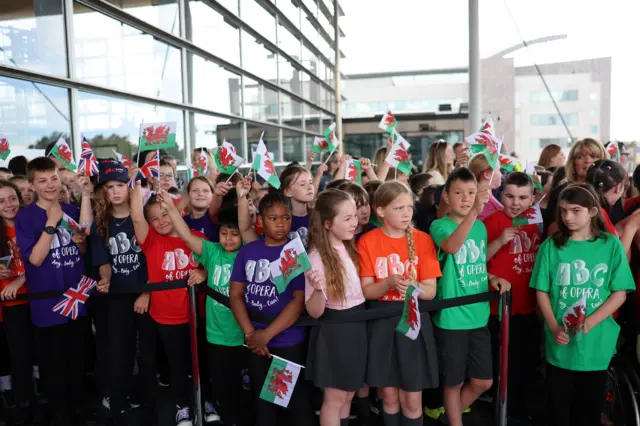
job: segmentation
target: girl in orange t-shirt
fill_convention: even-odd
[[[370,309],[386,308],[393,304],[403,305],[405,293],[410,284],[418,285],[421,291],[419,299],[430,300],[436,296],[436,280],[441,274],[434,243],[426,233],[416,230],[411,223],[413,212],[413,199],[410,189],[400,181],[389,181],[379,187],[373,197],[377,215],[383,225],[363,235],[358,244],[360,268],[364,297],[368,299]],[[384,411],[383,416],[385,426],[422,425],[422,389],[438,387],[437,355],[432,323],[428,313],[421,313],[421,328],[417,338],[413,340],[395,331],[401,317],[398,315],[370,322],[367,376],[367,384],[382,389]]]
[[[25,282],[24,265],[16,240],[15,223],[15,218],[23,202],[20,192],[16,185],[8,181],[0,181],[0,216],[2,220],[0,228],[0,257],[12,256],[8,267],[0,266],[0,297],[4,303],[2,304],[5,333],[9,350],[11,368],[12,388],[19,406],[18,416],[25,419],[28,414],[32,386],[31,343],[31,321],[30,308],[27,301],[15,301],[16,294],[27,294],[27,286]]]

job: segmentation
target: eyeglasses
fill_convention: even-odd
[[[171,179],[175,177],[176,176],[172,173],[160,173],[159,176],[162,179]]]

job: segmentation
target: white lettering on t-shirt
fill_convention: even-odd
[[[165,274],[165,279],[169,281],[186,279],[190,273],[191,269],[196,268],[199,264],[194,258],[192,253],[188,257],[182,248],[178,248],[172,251],[166,251],[164,254],[164,258],[161,269],[170,273]],[[193,267],[188,270],[184,270],[189,266]]]
[[[67,267],[71,268],[81,261],[80,253],[76,245],[72,243],[72,234],[65,228],[61,226],[58,226],[50,244],[50,251],[52,259],[51,264],[56,268]],[[71,257],[75,255],[75,258],[62,261],[62,257]]]
[[[114,236],[109,238],[109,246],[110,254],[114,256],[127,253],[131,249],[138,254],[141,250],[134,235],[130,241],[125,232],[120,232]]]
[[[213,281],[212,285],[215,287],[218,287],[217,290],[220,291],[220,285],[226,283],[230,280],[231,274],[231,269],[232,265],[228,264],[222,265],[215,265],[213,273]],[[227,289],[227,296],[228,294],[228,287]]]
[[[557,284],[564,287],[560,292],[561,299],[559,305],[561,309],[566,309],[568,305],[567,298],[576,299],[586,298],[588,305],[592,308],[597,308],[604,302],[600,298],[599,288],[604,284],[605,275],[608,271],[608,265],[604,263],[598,264],[590,270],[586,267],[586,263],[582,259],[577,259],[570,263],[560,263],[557,270],[556,279]],[[586,282],[591,282],[596,288],[585,286]]]
[[[384,257],[377,257],[375,263],[375,271],[377,279],[384,279],[391,275],[403,275],[409,269],[410,263],[408,258],[403,264],[398,254],[394,253]],[[419,262],[419,257],[415,255],[415,265],[417,266]]]
[[[256,262],[255,260],[249,260],[245,265],[245,272],[246,280],[250,282],[261,283],[267,281],[270,277],[271,273],[270,268],[270,262],[266,259],[261,259]]]

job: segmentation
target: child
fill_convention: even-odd
[[[611,316],[625,301],[627,291],[633,291],[635,287],[623,247],[619,239],[605,232],[596,194],[588,184],[572,184],[563,189],[558,198],[559,214],[561,218],[557,232],[540,246],[532,277],[531,287],[537,290],[537,302],[545,322],[545,356],[547,363],[547,377],[549,388],[549,424],[553,426],[580,425],[600,425],[608,367],[615,352],[620,328]]]
[[[313,268],[306,273],[305,301],[307,311],[312,318],[336,318],[366,309],[358,271],[358,255],[353,242],[358,220],[356,204],[349,194],[340,190],[330,189],[322,192],[317,198],[311,218],[309,257]],[[367,330],[364,321],[335,324],[325,324],[311,328],[305,375],[315,386],[323,389],[323,400],[320,416],[320,425],[347,425],[352,400],[356,391],[364,386],[365,381],[367,357]]]
[[[371,214],[371,210],[369,202],[369,197],[366,191],[359,185],[352,182],[345,182],[337,188],[348,193],[356,201],[358,224],[355,233],[355,242],[357,243],[361,236],[372,228],[369,224]]]
[[[374,202],[382,226],[366,233],[358,243],[360,271],[364,296],[369,302],[370,308],[383,309],[393,304],[403,304],[406,290],[411,283],[423,290],[418,297],[422,300],[432,300],[436,293],[436,279],[441,275],[433,242],[427,234],[414,229],[411,220],[413,212],[413,197],[409,188],[400,182],[392,181],[381,185],[376,192]],[[396,332],[395,328],[400,320],[400,315],[369,322],[369,356],[367,370],[367,384],[382,389],[384,426],[402,426],[422,425],[422,390],[438,386],[437,355],[430,315],[424,312],[421,317],[421,331],[417,339],[413,340]]]
[[[164,191],[169,191],[171,188],[176,187],[176,183],[175,179],[176,175],[174,168],[167,160],[161,159],[160,162],[159,180],[159,184],[160,188],[166,190]]]
[[[291,232],[297,232],[306,248],[308,241],[309,215],[308,205],[313,201],[315,193],[310,172],[302,166],[296,165],[291,165],[284,169],[280,175],[281,188],[286,197],[290,198],[292,207]],[[295,238],[295,234],[290,234],[289,239]]]
[[[21,175],[16,175],[18,176],[14,176],[9,180],[12,182],[19,188],[22,198],[24,206],[27,206],[32,204],[34,200],[34,191],[27,178]]]
[[[64,212],[79,223],[91,219],[90,197],[82,197],[82,215],[74,205],[57,202],[62,184],[56,165],[49,157],[39,157],[28,163],[28,178],[38,196],[38,201],[19,211],[15,223],[18,246],[25,265],[26,279],[29,283],[29,292],[59,291],[63,292],[79,283],[84,272],[82,257],[85,250],[85,235],[71,234],[61,223]],[[72,320],[51,310],[60,298],[31,300],[31,318],[35,329],[38,351],[46,356],[40,357],[40,377],[52,410],[53,421],[62,424],[70,424],[75,421],[84,422],[82,408],[84,399],[83,384],[84,367],[82,354],[84,350],[84,334],[87,323],[82,310],[78,319]]]
[[[209,179],[203,176],[194,177],[187,185],[186,191],[189,201],[189,213],[183,217],[189,228],[198,230],[204,234],[210,242],[217,242],[219,239],[219,227],[213,220],[210,210],[214,194],[214,189],[213,185]]]
[[[100,162],[98,181],[94,198],[95,206],[95,219],[91,229],[91,249],[92,264],[99,269],[99,279],[96,291],[107,293],[111,290],[124,290],[140,283],[146,283],[148,279],[146,259],[135,237],[134,228],[130,213],[130,198],[127,185],[129,178],[126,168],[119,162],[110,159]],[[127,400],[133,381],[131,366],[136,352],[135,344],[137,332],[141,327],[143,318],[134,312],[132,308],[140,294],[121,294],[94,300],[94,309],[99,360],[102,373],[106,396],[102,403],[109,411],[114,422],[118,424],[129,405]],[[146,401],[147,405],[151,405],[154,401]]]
[[[273,354],[299,364],[304,364],[306,349],[304,328],[292,326],[304,311],[304,277],[300,275],[291,281],[284,292],[279,293],[271,279],[270,262],[278,260],[283,247],[288,241],[287,235],[291,229],[291,200],[279,191],[273,191],[264,197],[260,204],[260,220],[264,230],[264,237],[243,246],[237,255],[231,276],[230,302],[233,313],[244,335],[244,340],[250,351],[248,358],[249,373],[255,400],[255,414],[258,426],[282,425],[309,426],[314,424],[313,414],[303,380],[299,380],[292,395],[287,410],[281,409],[274,404],[258,398],[271,362],[269,355]],[[250,320],[248,311],[277,316],[269,325]],[[282,414],[287,415],[287,422],[282,422],[277,418]]]
[[[488,280],[486,268],[487,244],[487,234],[485,226],[477,219],[489,197],[488,185],[477,185],[475,178],[468,169],[456,169],[449,176],[445,185],[442,202],[448,205],[449,213],[442,218],[434,221],[430,228],[430,233],[439,249],[440,264],[443,272],[437,287],[438,300],[488,292]],[[450,425],[461,426],[463,411],[492,386],[492,367],[490,334],[487,326],[490,308],[488,302],[443,309],[434,315],[440,360],[441,375],[444,387],[444,406]],[[504,282],[501,292],[508,290],[508,286]],[[497,287],[498,283],[492,280],[492,285]]]
[[[477,182],[478,186],[484,185],[489,186],[491,190],[499,188],[502,181],[502,175],[499,167],[493,169],[484,154],[475,154],[468,163],[468,168],[473,174]],[[478,220],[482,221],[492,213],[503,209],[502,205],[491,193],[488,202],[484,205],[484,209],[478,216]]]
[[[189,405],[189,392],[190,386],[188,377],[190,348],[189,343],[189,318],[188,295],[186,288],[172,290],[158,291],[142,294],[136,301],[134,308],[138,313],[149,312],[151,318],[140,337],[141,352],[149,374],[143,379],[148,393],[156,387],[155,367],[156,361],[156,338],[158,335],[169,360],[171,389],[177,410],[176,417],[176,426],[192,426],[193,419]],[[188,284],[192,285],[200,282],[200,276],[191,273],[199,266],[184,240],[179,237],[168,215],[166,204],[172,202],[170,195],[164,190],[151,196],[143,208],[142,201],[142,187],[138,180],[131,202],[131,212],[136,238],[147,259],[148,278],[151,283],[188,279]],[[191,231],[198,237],[205,237],[198,231]]]
[[[504,209],[491,214],[483,221],[487,231],[488,245],[487,254],[489,274],[495,277],[501,283],[505,281],[510,285],[512,293],[509,345],[509,415],[524,419],[529,415],[527,408],[528,386],[535,381],[536,369],[539,363],[539,325],[536,309],[535,293],[529,285],[537,251],[541,241],[540,231],[537,224],[514,226],[513,219],[531,207],[534,201],[534,190],[532,181],[526,173],[514,172],[506,176],[502,198]],[[489,325],[492,338],[494,379],[499,370],[500,328],[498,305],[497,301],[492,301]]]
[[[0,257],[13,256],[7,268],[0,266],[0,296],[3,301],[2,308],[3,325],[8,347],[8,353],[10,360],[12,389],[18,405],[16,421],[26,423],[28,419],[30,410],[30,401],[32,397],[32,384],[31,347],[32,331],[29,305],[28,301],[13,301],[16,295],[28,293],[24,272],[24,262],[17,244],[16,235],[15,220],[19,210],[23,204],[19,189],[12,182],[0,180]]]

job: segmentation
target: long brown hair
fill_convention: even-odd
[[[540,154],[538,162],[538,166],[548,169],[551,165],[551,160],[555,157],[560,153],[562,149],[559,145],[555,144],[549,144],[544,147]]]
[[[558,229],[552,237],[555,244],[558,248],[563,247],[567,242],[571,236],[571,231],[563,221],[559,207],[560,201],[565,201],[571,204],[575,204],[588,209],[597,208],[597,214],[591,219],[590,228],[594,240],[601,237],[606,238],[604,221],[597,195],[592,186],[584,183],[569,184],[566,188],[562,190],[558,198],[558,206],[556,209],[556,221],[558,225]]]
[[[575,171],[575,165],[574,163],[577,156],[585,149],[589,151],[600,160],[610,158],[603,146],[596,140],[589,138],[585,138],[574,143],[569,152],[565,166],[565,170],[566,176],[561,183],[575,183],[577,178]]]
[[[9,239],[6,232],[4,221],[0,222],[0,256],[3,257],[11,255],[11,249]],[[24,202],[21,193],[19,189],[13,182],[6,180],[0,180],[0,188],[10,188],[14,190],[18,198],[19,202],[19,207],[22,208],[24,207]]]
[[[434,170],[438,171],[442,176],[445,181],[453,169],[453,165],[447,164],[446,157],[446,153],[448,146],[448,142],[441,140],[431,144],[427,158],[424,167],[424,172],[428,172]]]
[[[330,232],[325,226],[326,222],[332,222],[338,213],[338,206],[345,202],[354,202],[353,198],[346,192],[338,189],[329,189],[320,193],[316,199],[315,206],[310,219],[309,242],[309,249],[317,250],[322,260],[327,284],[328,298],[333,301],[346,301],[346,290],[345,285],[346,273],[344,265],[335,249],[331,245],[329,237]],[[358,255],[353,239],[349,241],[343,241],[346,250],[354,265],[358,270]]]
[[[108,198],[106,184],[97,188],[94,197],[94,210],[95,208],[94,220],[97,233],[102,239],[106,247],[108,245],[109,235],[109,219],[111,216],[111,211],[112,205]],[[130,202],[131,191],[128,191],[128,202]]]

